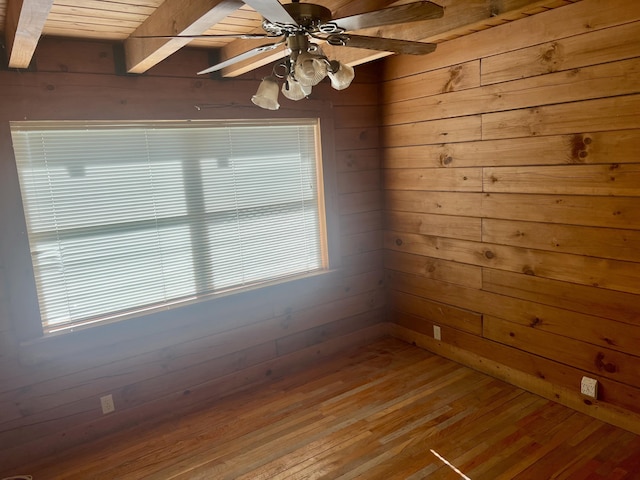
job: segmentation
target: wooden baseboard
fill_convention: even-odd
[[[389,324],[389,334],[395,338],[399,339],[492,376],[518,387],[618,427],[640,435],[640,415],[618,407],[595,400],[591,401],[586,399],[578,393],[547,381],[478,355],[434,339],[428,336],[395,324]]]

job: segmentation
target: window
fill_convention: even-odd
[[[11,130],[25,213],[43,330],[47,333],[118,319],[221,292],[327,268],[318,120],[273,121],[254,122],[230,121],[129,123],[81,122],[11,122]]]

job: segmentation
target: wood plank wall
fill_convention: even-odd
[[[314,88],[313,99],[293,104],[283,99],[278,114],[261,110],[249,103],[262,73],[232,81],[195,77],[194,73],[208,65],[207,52],[183,50],[144,76],[114,75],[114,52],[112,44],[46,40],[38,46],[35,71],[0,71],[0,206],[0,239],[2,251],[0,266],[0,477],[14,466],[135,423],[155,420],[192,409],[241,388],[277,377],[341,350],[368,343],[386,332],[382,260],[382,211],[379,151],[378,81],[373,69],[357,67],[357,79],[347,93],[334,91],[326,85]],[[15,305],[32,302],[25,237],[8,121],[24,119],[124,119],[233,118],[249,116],[320,116],[323,126],[329,224],[337,269],[331,274],[230,296],[157,315],[151,318],[73,334],[47,342],[19,343]],[[99,397],[112,392],[117,412],[102,416]]]
[[[421,58],[395,57],[386,61],[383,89],[383,158],[386,207],[385,258],[394,335],[631,430],[640,433],[640,3],[634,0],[582,0],[544,13],[441,44],[434,54]],[[596,403],[578,395],[583,374],[599,380],[601,397]],[[441,326],[442,342],[433,339],[433,325]]]

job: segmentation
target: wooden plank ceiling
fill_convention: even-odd
[[[27,68],[42,36],[70,37],[124,42],[128,72],[143,73],[184,46],[218,49],[222,60],[246,51],[266,41],[227,38],[205,39],[172,38],[168,39],[135,38],[140,36],[261,33],[261,17],[241,0],[0,0],[0,16],[9,68]],[[445,16],[440,19],[362,30],[359,34],[438,43],[580,0],[434,0],[445,8]],[[314,0],[330,9],[336,18],[409,2],[409,0]],[[324,50],[328,57],[337,59],[354,66],[389,55],[391,53],[325,45]],[[282,57],[276,50],[237,64],[223,71],[224,76],[235,77]]]

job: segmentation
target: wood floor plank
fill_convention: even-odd
[[[16,471],[39,478],[89,479],[228,479],[241,480],[296,479],[460,479],[465,475],[473,479],[637,479],[640,468],[640,436],[612,426],[390,337],[354,351],[331,357],[323,363],[245,391],[216,400],[208,408],[188,416],[135,427]]]

